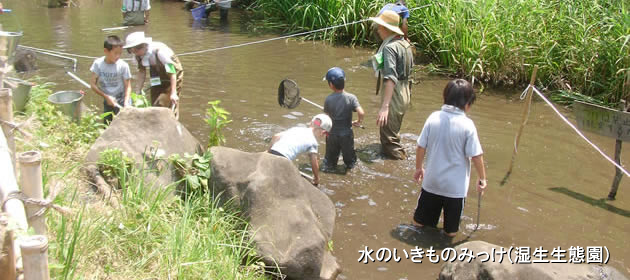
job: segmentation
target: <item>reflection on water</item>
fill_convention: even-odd
[[[482,240],[502,246],[528,246],[532,247],[607,246],[613,256],[611,265],[630,276],[630,246],[626,238],[630,229],[630,206],[629,179],[623,178],[616,202],[605,201],[615,170],[563,125],[543,103],[533,103],[529,122],[521,139],[519,154],[509,181],[503,186],[498,186],[511,159],[514,136],[520,122],[521,104],[516,96],[522,89],[482,93],[468,114],[477,126],[488,170],[489,188],[483,199],[479,228],[475,232],[478,203],[475,188],[470,188],[458,237],[447,239],[438,229],[416,228],[409,224],[421,188],[413,182],[416,140],[427,116],[440,108],[442,90],[447,80],[442,77],[417,75],[412,97],[413,106],[406,115],[401,130],[403,144],[409,155],[408,160],[398,161],[384,160],[380,155],[379,136],[375,121],[381,96],[374,96],[374,76],[369,67],[361,66],[372,54],[373,50],[329,46],[318,42],[279,40],[262,44],[180,57],[185,69],[181,122],[202,142],[207,141],[208,128],[203,120],[208,102],[219,98],[234,120],[226,129],[227,146],[251,152],[267,150],[272,135],[293,126],[305,125],[319,110],[313,106],[301,105],[298,110],[281,109],[277,103],[277,84],[288,77],[299,84],[302,95],[320,104],[330,92],[322,77],[329,68],[337,65],[347,71],[346,90],[356,95],[366,112],[365,129],[355,129],[355,144],[360,162],[351,172],[322,173],[320,188],[334,203],[338,214],[333,238],[335,255],[343,268],[341,279],[436,279],[442,264],[399,262],[362,264],[357,262],[359,250],[367,246],[371,248],[409,249],[419,247],[447,248],[472,240]],[[194,22],[179,2],[154,2],[149,25],[104,33],[100,29],[121,26],[118,1],[81,1],[81,8],[50,9],[35,5],[36,0],[4,0],[3,5],[13,8],[25,31],[21,44],[93,56],[101,56],[103,38],[110,33],[124,38],[129,32],[144,31],[155,40],[166,43],[177,53],[222,47],[269,38],[246,33],[237,10],[231,10],[228,24],[221,24],[215,12],[207,22]],[[56,90],[75,90],[82,87],[64,73],[59,63],[46,63],[38,73],[57,83]],[[614,140],[588,134],[608,155],[614,152]],[[80,59],[77,74],[84,80],[89,79],[91,59]],[[307,157],[300,157],[297,162],[302,172],[311,169]],[[102,102],[95,94],[88,94],[84,100],[99,107]],[[630,162],[627,153],[622,155],[622,162]],[[323,142],[319,151],[322,158],[325,148]]]

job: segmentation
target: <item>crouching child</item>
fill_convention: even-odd
[[[313,185],[319,185],[319,172],[318,141],[324,139],[328,134],[332,127],[332,121],[326,114],[318,114],[311,120],[309,127],[294,127],[274,135],[271,142],[271,146],[268,152],[272,154],[286,158],[292,161],[300,154],[304,153],[308,153],[310,159],[313,172]]]

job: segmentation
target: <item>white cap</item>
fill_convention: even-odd
[[[144,32],[133,32],[126,37],[126,41],[124,46],[122,47],[125,49],[134,47],[144,43],[148,44],[152,42],[152,38],[148,37],[145,37]]]
[[[314,126],[318,127],[325,130],[326,132],[330,132],[330,131],[332,127],[332,121],[330,117],[328,115],[324,114],[319,114],[315,116],[314,116],[311,122]]]

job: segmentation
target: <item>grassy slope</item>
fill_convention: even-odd
[[[44,183],[46,192],[59,181],[63,187],[55,200],[57,204],[73,208],[74,214],[66,217],[51,211],[46,214],[50,241],[49,254],[52,279],[168,279],[172,277],[182,279],[264,279],[260,267],[255,262],[251,244],[247,242],[246,223],[240,219],[235,211],[222,209],[209,195],[198,195],[186,201],[166,198],[167,189],[159,193],[150,190],[150,184],[142,181],[141,170],[121,171],[119,181],[124,187],[120,192],[121,208],[115,209],[102,202],[99,195],[92,193],[79,173],[78,166],[83,160],[90,146],[100,134],[103,128],[99,116],[92,114],[85,116],[79,124],[72,123],[45,101],[50,92],[44,85],[33,89],[26,115],[17,117],[20,122],[33,116],[26,128],[34,134],[30,141],[18,140],[18,151],[38,149],[43,152]]]

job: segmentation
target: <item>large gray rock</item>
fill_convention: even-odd
[[[152,159],[151,154],[157,153],[161,157],[165,158],[172,154],[190,154],[203,152],[203,148],[191,133],[180,123],[174,118],[172,112],[167,108],[156,107],[146,108],[135,108],[131,107],[122,109],[109,126],[91,147],[86,158],[87,169],[93,169],[98,161],[102,151],[109,148],[117,148],[125,152],[138,164],[142,164],[144,159]],[[147,175],[146,182],[154,182],[157,188],[171,184],[179,179],[172,166],[161,161],[162,172]],[[158,149],[150,149],[156,145]]]
[[[248,153],[222,147],[212,147],[211,151],[212,155],[212,176],[209,184],[215,193],[223,192],[223,200],[231,199],[241,210],[246,219],[250,222],[257,253],[262,256],[265,263],[270,266],[278,265],[282,273],[290,279],[335,279],[340,270],[336,260],[327,248],[333,232],[335,213],[334,205],[327,196],[299,175],[298,169],[288,160],[266,153]]]
[[[493,262],[489,261],[482,263],[479,258],[475,258],[469,263],[467,258],[463,261],[448,262],[443,266],[439,276],[439,280],[470,280],[483,279],[487,280],[502,279],[525,280],[533,279],[540,280],[555,280],[559,279],[574,280],[592,280],[597,279],[620,280],[627,280],[627,278],[613,267],[589,264],[547,263],[515,264],[511,264],[505,254],[502,263],[498,262],[498,254],[497,261]],[[455,249],[458,254],[465,248],[473,252],[476,257],[479,252],[486,252],[492,254],[493,247],[497,253],[501,247],[481,241],[473,241],[458,245]],[[549,253],[545,259],[546,260],[554,259]],[[513,250],[512,260],[515,260],[515,255]],[[535,248],[531,248],[530,255]],[[568,257],[568,253],[566,253],[564,259]],[[481,257],[485,259],[486,255]]]

